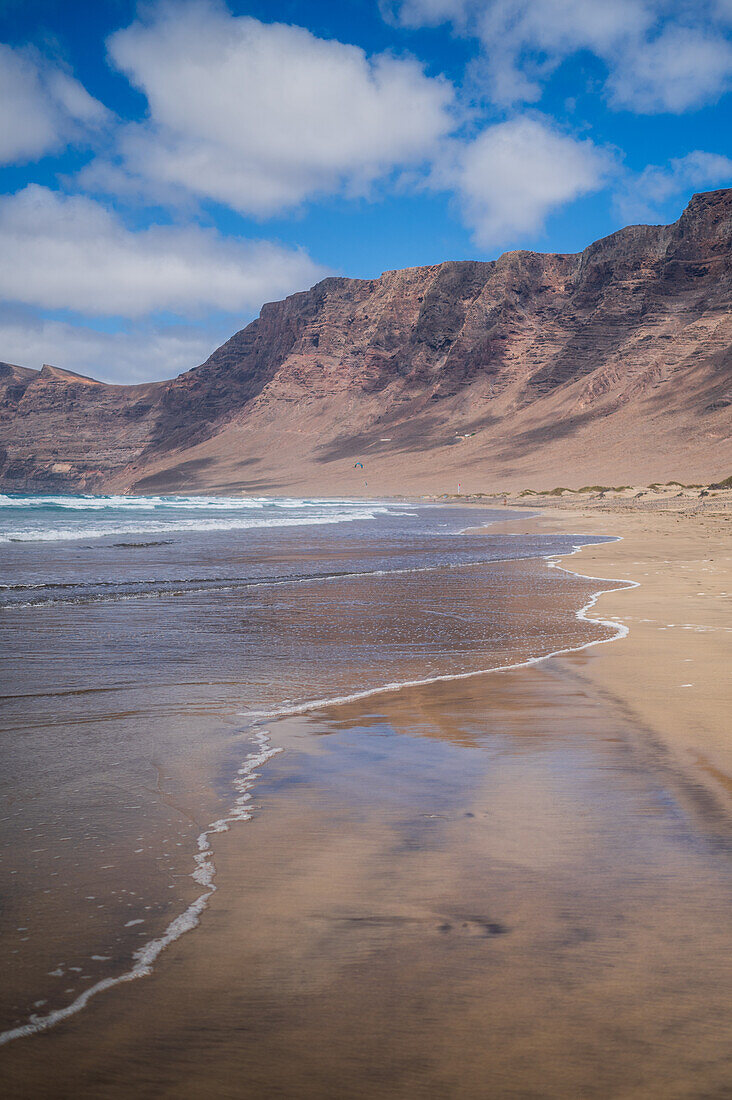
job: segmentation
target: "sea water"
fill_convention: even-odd
[[[546,559],[569,553],[590,537],[502,534],[505,511],[418,502],[172,496],[0,495],[0,638],[3,656],[0,872],[5,903],[0,923],[5,977],[0,1023],[6,1035],[47,1026],[116,981],[147,972],[165,945],[199,921],[214,885],[216,832],[250,818],[259,770],[277,750],[263,725],[269,715],[296,713],[332,699],[359,698],[431,679],[468,677],[615,636],[617,629],[581,614],[602,585],[549,566]]]

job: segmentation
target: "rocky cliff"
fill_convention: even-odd
[[[171,381],[131,387],[113,386],[44,365],[40,372],[0,363],[0,484],[5,489],[175,490],[192,488],[261,491],[408,491],[424,489],[519,487],[532,482],[575,485],[591,481],[712,479],[732,472],[732,189],[697,195],[674,225],[628,227],[572,256],[512,251],[491,262],[455,262],[386,273],[376,280],[329,278],[307,291],[263,307],[260,317],[221,346],[205,363]]]

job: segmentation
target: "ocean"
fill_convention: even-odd
[[[590,607],[603,582],[579,577],[555,559],[603,536],[502,534],[505,510],[423,502],[170,496],[6,495],[0,497],[0,635],[3,655],[0,874],[4,903],[0,919],[4,972],[0,1009],[1,1042],[51,1026],[115,984],[150,971],[164,947],[201,921],[215,884],[216,834],[236,827],[247,844],[245,822],[257,813],[257,780],[280,748],[269,735],[268,718],[314,711],[331,701],[364,700],[413,684],[466,679],[619,636],[622,627],[593,619]]]

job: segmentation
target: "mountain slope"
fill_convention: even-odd
[[[617,481],[710,480],[732,470],[732,190],[698,194],[672,226],[626,227],[573,256],[512,251],[491,262],[455,262],[386,273],[376,280],[326,279],[309,290],[263,307],[260,317],[217,350],[204,364],[174,380],[133,387],[110,386],[47,366],[37,372],[0,363],[0,486],[14,488],[178,490],[191,488],[275,492],[386,492],[455,489],[458,479],[466,489]]]

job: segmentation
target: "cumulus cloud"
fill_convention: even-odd
[[[680,201],[687,199],[692,191],[732,185],[732,159],[723,155],[696,150],[680,158],[672,159],[666,166],[650,165],[638,174],[626,176],[623,186],[615,197],[615,208],[620,218],[626,222],[659,222],[667,219],[663,208],[672,201],[677,208]]]
[[[539,101],[544,81],[568,57],[586,49],[607,65],[606,95],[612,106],[641,113],[682,112],[714,101],[729,88],[732,77],[732,49],[727,32],[731,20],[729,0],[700,0],[692,5],[683,0],[400,0],[394,0],[387,9],[391,18],[409,28],[451,22],[457,32],[472,35],[482,42],[482,57],[473,70],[494,103],[505,105]]]
[[[257,308],[263,300],[279,298],[292,291],[309,286],[324,274],[305,252],[262,241],[224,238],[214,231],[196,227],[155,226],[141,231],[130,231],[117,216],[100,203],[85,196],[66,196],[37,185],[30,185],[16,194],[0,198],[0,295],[6,300],[49,309],[66,309],[89,315],[118,315],[135,318],[157,311],[197,311],[207,307],[231,312]]]
[[[717,34],[695,28],[670,27],[653,40],[632,42],[615,63],[607,84],[611,105],[644,113],[674,112],[679,113],[715,100],[729,87],[732,74],[732,45]]]
[[[132,328],[113,332],[101,331],[87,324],[77,324],[45,318],[31,311],[0,306],[0,359],[37,369],[45,362],[104,381],[122,384],[133,384],[173,377],[204,361],[239,326],[232,323],[206,326],[137,324]]]
[[[548,214],[561,205],[602,186],[612,165],[611,156],[588,140],[579,140],[562,132],[544,119],[524,116],[486,128],[473,141],[454,147],[451,158],[435,173],[434,183],[455,191],[465,222],[472,228],[476,242],[485,248],[509,242],[517,237],[540,230]]]
[[[184,3],[157,5],[149,16],[112,35],[107,44],[111,60],[148,99],[149,119],[126,128],[120,135],[118,161],[95,164],[83,178],[88,187],[119,188],[128,176],[127,186],[146,186],[170,195],[172,188],[221,202],[241,212],[264,216],[292,207],[313,196],[337,193],[364,195],[376,181],[401,168],[424,162],[453,124],[454,89],[445,78],[429,78],[418,61],[385,54],[369,57],[361,48],[319,38],[303,28],[234,16],[212,0],[190,0]]]
[[[9,164],[32,160],[72,142],[86,139],[111,117],[104,106],[88,94],[81,84],[65,71],[51,64],[31,50],[17,50],[0,43],[0,163]]]

